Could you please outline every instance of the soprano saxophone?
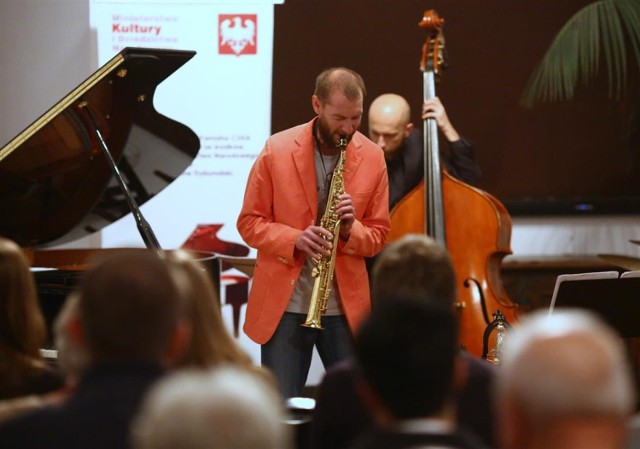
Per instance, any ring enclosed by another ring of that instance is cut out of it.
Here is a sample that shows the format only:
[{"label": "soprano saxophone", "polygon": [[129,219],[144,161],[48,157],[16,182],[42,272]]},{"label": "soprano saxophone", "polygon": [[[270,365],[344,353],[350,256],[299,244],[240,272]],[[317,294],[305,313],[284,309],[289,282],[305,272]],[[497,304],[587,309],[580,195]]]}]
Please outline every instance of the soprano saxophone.
[{"label": "soprano saxophone", "polygon": [[345,152],[348,141],[346,137],[341,137],[336,145],[340,150],[339,158],[333,172],[325,210],[319,225],[331,232],[332,237],[321,237],[332,242],[331,254],[319,258],[312,270],[312,275],[314,282],[309,309],[305,322],[301,325],[309,328],[322,329],[321,318],[326,309],[333,281],[341,220],[336,213],[336,207],[339,202],[339,196],[345,192],[343,175],[345,164]]}]

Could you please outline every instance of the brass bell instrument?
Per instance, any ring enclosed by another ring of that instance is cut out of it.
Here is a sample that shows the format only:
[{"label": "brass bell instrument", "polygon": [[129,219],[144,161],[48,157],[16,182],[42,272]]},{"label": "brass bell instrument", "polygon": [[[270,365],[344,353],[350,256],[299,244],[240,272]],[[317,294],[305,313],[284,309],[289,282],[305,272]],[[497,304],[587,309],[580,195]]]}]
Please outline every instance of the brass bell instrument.
[{"label": "brass bell instrument", "polygon": [[326,310],[329,297],[331,291],[334,274],[340,227],[341,221],[336,212],[336,208],[340,197],[345,191],[343,174],[345,165],[345,152],[348,141],[343,135],[338,141],[336,145],[340,150],[339,157],[333,172],[325,210],[319,225],[331,232],[332,237],[321,237],[332,242],[331,254],[322,257],[316,261],[312,273],[314,281],[308,313],[305,321],[301,326],[322,330],[321,318]]},{"label": "brass bell instrument", "polygon": [[504,351],[505,340],[507,340],[508,332],[511,328],[510,324],[508,323],[501,310],[498,310],[493,313],[493,321],[486,327],[483,337],[483,349],[482,358],[495,365],[499,365]]}]

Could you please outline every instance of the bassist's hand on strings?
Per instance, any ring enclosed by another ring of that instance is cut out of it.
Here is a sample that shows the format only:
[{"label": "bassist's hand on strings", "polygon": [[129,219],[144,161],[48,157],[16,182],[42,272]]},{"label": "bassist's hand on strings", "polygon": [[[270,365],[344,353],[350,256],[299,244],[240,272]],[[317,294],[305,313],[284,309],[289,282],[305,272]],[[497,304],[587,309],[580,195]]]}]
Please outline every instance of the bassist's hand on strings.
[{"label": "bassist's hand on strings", "polygon": [[[320,226],[310,225],[297,237],[295,244],[295,248],[311,257],[315,260],[320,260],[324,256],[330,255],[332,246],[332,234],[326,229]],[[322,237],[324,235],[326,239]]]},{"label": "bassist's hand on strings", "polygon": [[444,135],[449,142],[454,142],[460,140],[460,136],[453,126],[448,117],[445,108],[438,97],[433,97],[423,102],[422,113],[422,119],[425,120],[430,118],[435,119],[439,129]]},{"label": "bassist's hand on strings", "polygon": [[340,200],[336,206],[336,212],[341,221],[340,226],[340,237],[344,240],[348,240],[350,235],[352,226],[355,219],[356,213],[354,204],[350,195],[346,193],[339,196],[339,200]]}]

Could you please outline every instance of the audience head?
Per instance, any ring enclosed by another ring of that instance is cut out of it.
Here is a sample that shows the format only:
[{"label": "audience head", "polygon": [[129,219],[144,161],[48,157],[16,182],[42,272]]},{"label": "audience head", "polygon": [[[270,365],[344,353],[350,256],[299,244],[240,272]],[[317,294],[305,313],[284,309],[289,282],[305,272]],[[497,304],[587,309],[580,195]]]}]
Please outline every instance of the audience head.
[{"label": "audience head", "polygon": [[411,112],[409,104],[402,96],[396,94],[388,93],[379,96],[371,103],[368,114],[369,125],[369,137],[382,148],[385,154],[385,159],[393,159],[398,155],[403,144],[413,129],[413,124],[410,122],[411,118]]},{"label": "audience head", "polygon": [[[626,420],[635,405],[635,393],[625,351],[617,334],[588,310],[556,310],[551,316],[545,311],[537,311],[523,317],[518,326],[509,334],[496,385],[496,400],[499,405],[500,415],[498,420],[503,426],[499,433],[504,436],[504,447],[534,447],[523,440],[533,435],[537,438],[555,436],[553,429],[571,429],[570,423],[581,422],[589,423],[583,430],[595,427],[595,422],[612,423],[614,427],[613,433],[622,439]],[[596,447],[608,447],[601,442]],[[554,447],[546,441],[545,446]],[[604,435],[604,431],[600,430],[599,435]]]},{"label": "audience head", "polygon": [[79,287],[79,321],[81,334],[91,357],[91,362],[141,360],[168,362],[179,354],[187,339],[188,329],[179,318],[182,314],[181,302],[167,263],[151,250],[118,252],[96,263],[85,275]]},{"label": "audience head", "polygon": [[448,252],[444,247],[426,235],[410,234],[387,245],[377,258],[372,271],[372,304],[375,309],[382,298],[392,296],[414,296],[453,311],[456,292],[456,281],[454,269]]},{"label": "audience head", "polygon": [[292,449],[292,437],[285,423],[285,411],[277,390],[249,371],[235,367],[226,366],[207,371],[185,371],[174,374],[162,381],[153,388],[144,403],[133,427],[133,448],[138,449],[199,449],[208,447],[224,449]]},{"label": "audience head", "polygon": [[10,240],[0,237],[0,355],[6,368],[29,365],[35,360],[41,360],[40,351],[47,339],[47,333],[46,324],[39,305],[35,283],[30,268],[29,261],[17,244]]},{"label": "audience head", "polygon": [[360,328],[355,340],[355,352],[362,380],[364,396],[379,424],[384,424],[394,420],[434,417],[447,413],[452,399],[455,356],[457,352],[457,330],[455,317],[450,308],[444,308],[422,300],[418,297],[405,297],[391,296],[380,301]]},{"label": "audience head", "polygon": [[179,364],[204,368],[215,366],[224,363],[239,363],[247,365],[251,363],[251,359],[242,349],[228,331],[222,319],[220,299],[218,293],[213,285],[210,274],[201,263],[194,259],[189,251],[181,250],[166,252],[165,257],[171,268],[171,272],[177,286],[185,318],[191,325],[191,338],[183,358]]}]

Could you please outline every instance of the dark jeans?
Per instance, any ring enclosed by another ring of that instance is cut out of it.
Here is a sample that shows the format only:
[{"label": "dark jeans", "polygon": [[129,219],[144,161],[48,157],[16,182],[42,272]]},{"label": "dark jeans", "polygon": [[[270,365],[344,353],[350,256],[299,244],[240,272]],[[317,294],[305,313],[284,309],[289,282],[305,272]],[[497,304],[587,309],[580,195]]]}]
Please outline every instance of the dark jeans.
[{"label": "dark jeans", "polygon": [[270,369],[274,374],[278,382],[280,390],[284,398],[300,396],[306,381],[312,358],[314,344],[316,346],[325,369],[350,355],[352,350],[352,336],[344,315],[322,317],[323,330],[308,328],[299,325],[305,322],[306,314],[285,313],[271,339],[261,347],[261,354],[262,364]]}]

